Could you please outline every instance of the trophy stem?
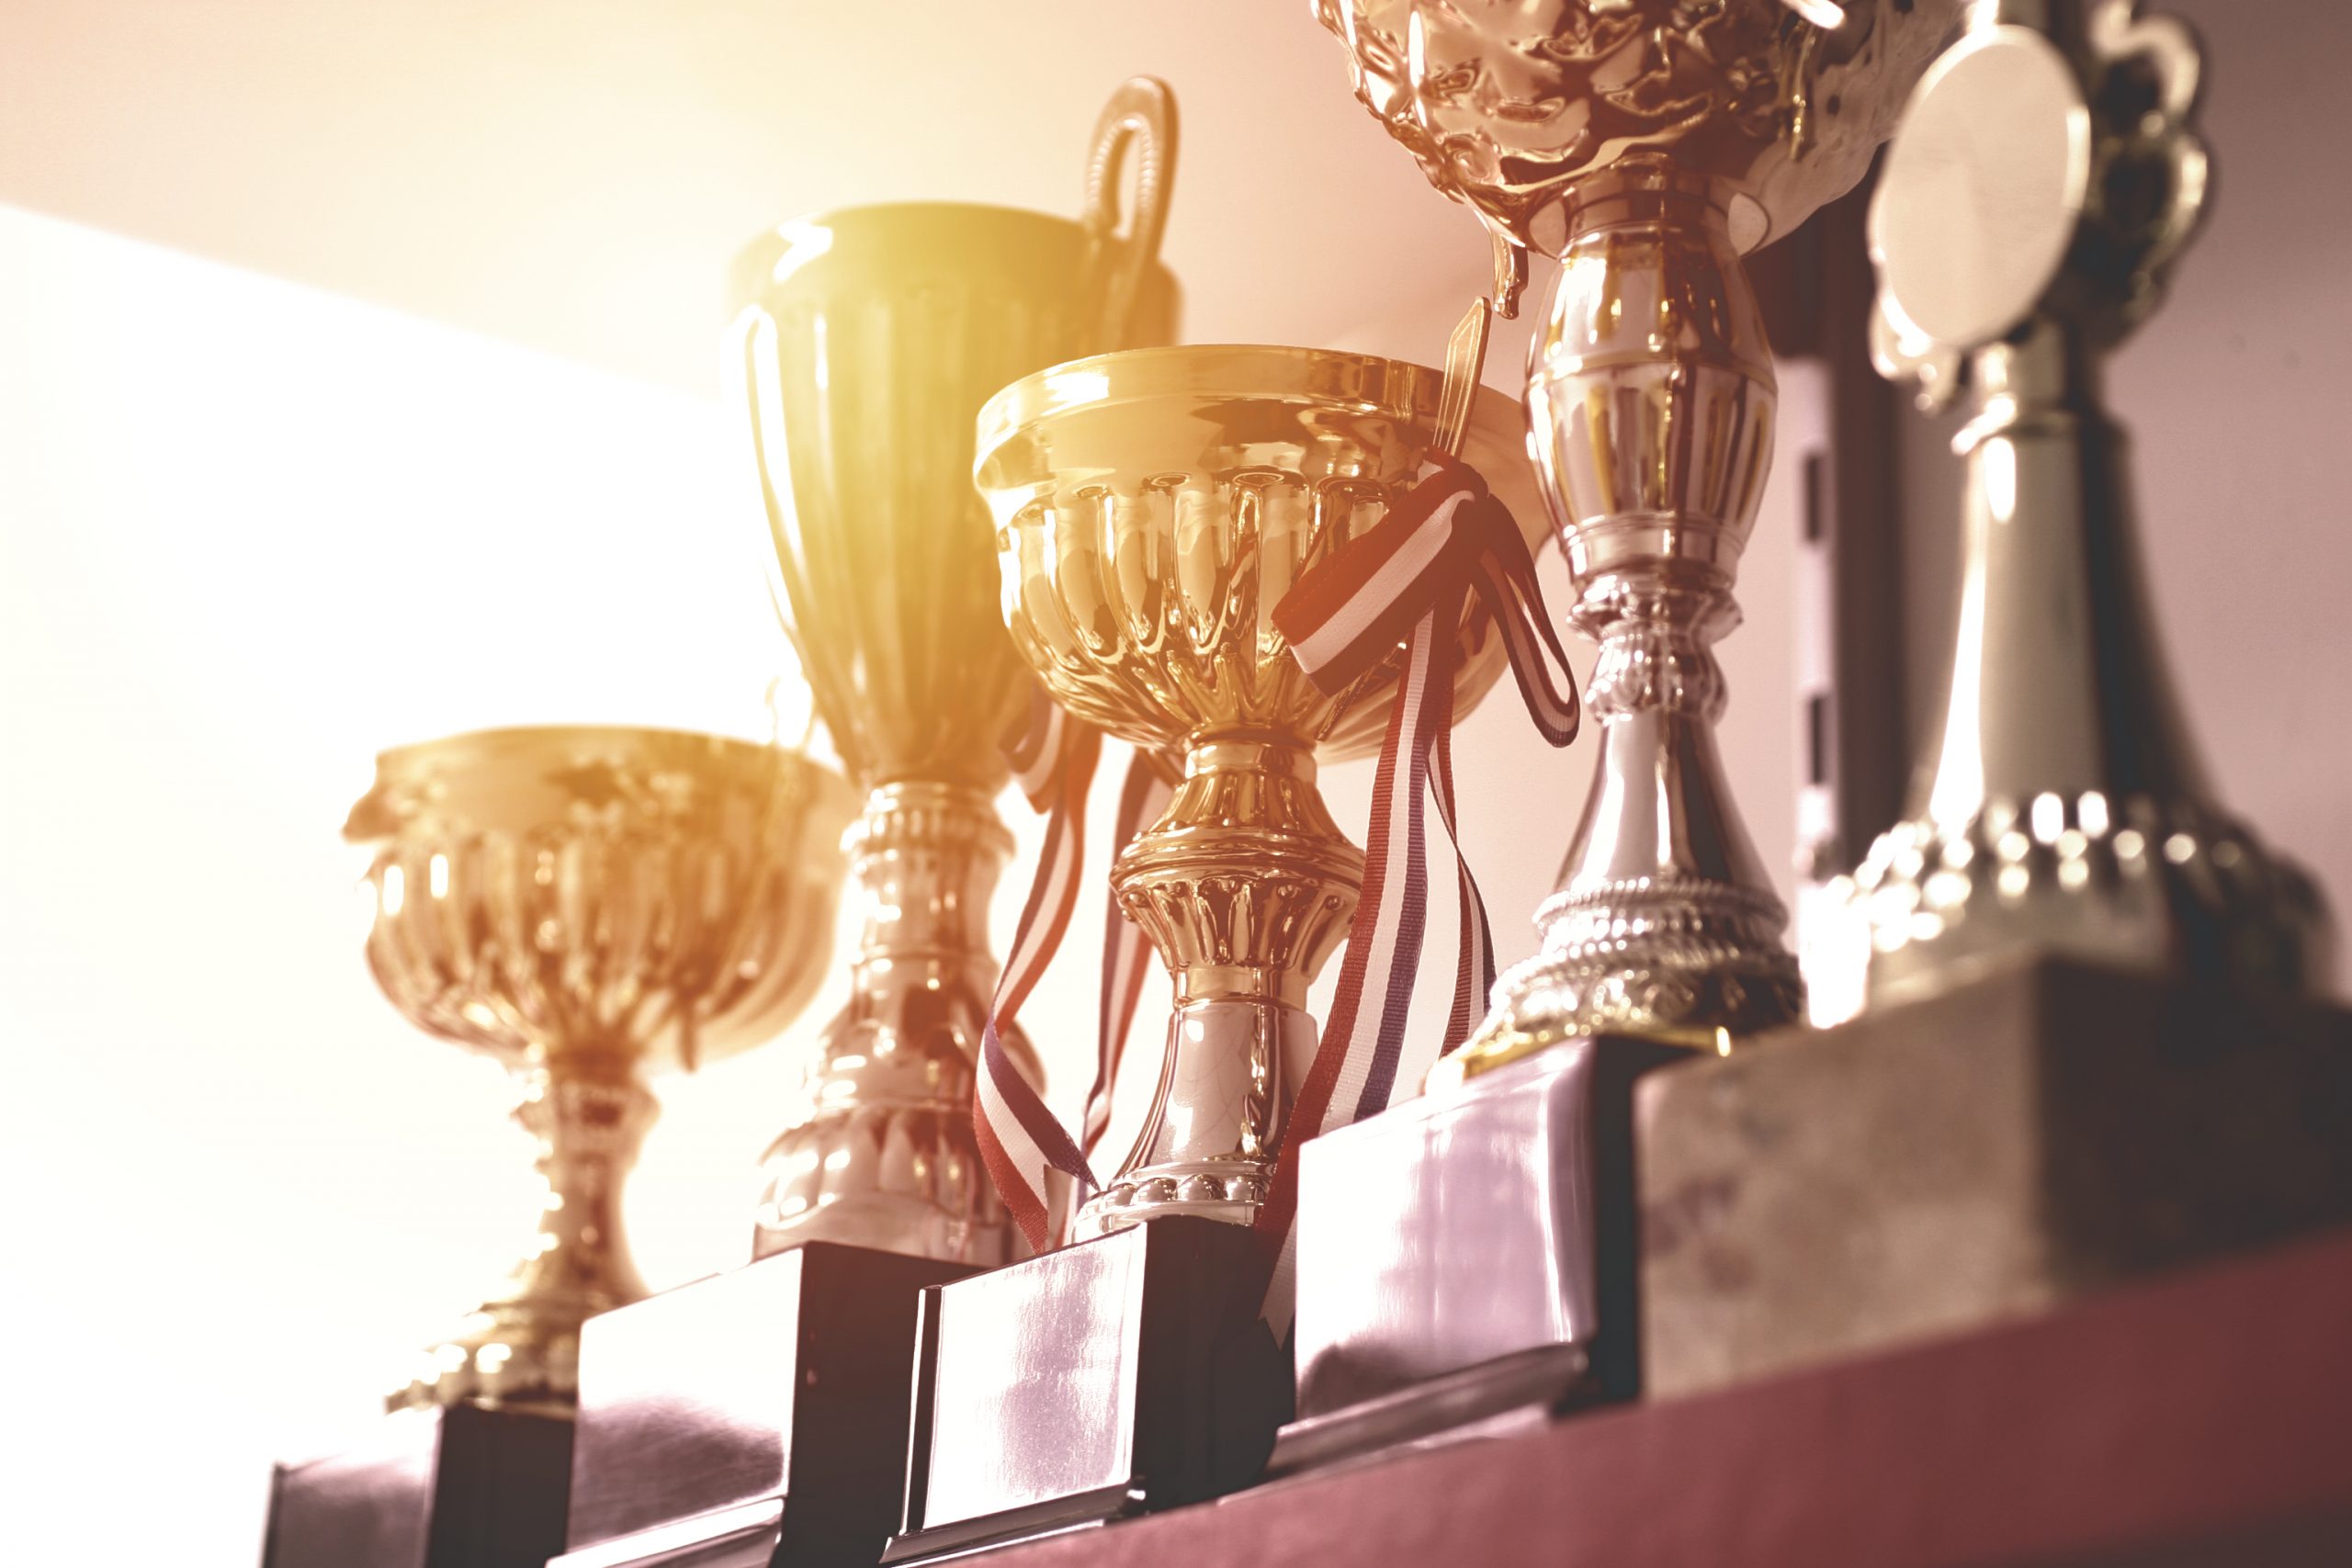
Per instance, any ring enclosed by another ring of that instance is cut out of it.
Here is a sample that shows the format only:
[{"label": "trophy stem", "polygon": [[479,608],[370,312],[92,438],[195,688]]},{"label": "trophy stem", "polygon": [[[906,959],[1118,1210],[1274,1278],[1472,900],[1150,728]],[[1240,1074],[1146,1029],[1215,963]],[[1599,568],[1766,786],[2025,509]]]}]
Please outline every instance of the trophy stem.
[{"label": "trophy stem", "polygon": [[1310,982],[1345,935],[1361,889],[1364,861],[1332,820],[1315,783],[1316,766],[1308,747],[1286,736],[1237,732],[1195,737],[1188,750],[1185,774],[1166,813],[1120,856],[1111,880],[1121,907],[1149,936],[1174,980],[1177,998],[1159,1080],[1138,1139],[1103,1191],[1080,1208],[1077,1231],[1089,1237],[1161,1215],[1187,1214],[1247,1224],[1266,1195],[1274,1151],[1302,1070],[1316,1050],[1317,1026],[1306,1006]]},{"label": "trophy stem", "polygon": [[[1012,1259],[1014,1232],[978,1157],[970,1125],[975,1064],[998,964],[988,947],[989,898],[1014,844],[984,791],[927,781],[899,781],[875,789],[846,840],[864,930],[851,965],[851,999],[824,1031],[808,1077],[806,1108],[763,1156],[754,1257],[819,1239],[990,1267]],[[1036,1074],[1034,1052],[1016,1031],[1003,1043],[1024,1071]]]},{"label": "trophy stem", "polygon": [[544,1190],[536,1243],[518,1261],[503,1292],[469,1314],[455,1337],[426,1350],[427,1363],[409,1387],[387,1401],[390,1408],[464,1403],[568,1411],[576,1398],[579,1329],[585,1318],[642,1298],[648,1292],[628,1249],[622,1208],[626,1178],[658,1112],[658,1102],[641,1082],[636,1060],[628,1054],[558,1052],[523,1070],[514,1120],[537,1141],[536,1166]]},{"label": "trophy stem", "polygon": [[2264,851],[2213,799],[2172,692],[2148,609],[2126,476],[2128,442],[2099,404],[2097,355],[2071,323],[2045,315],[2022,334],[1971,355],[1978,412],[1955,443],[1967,463],[1962,609],[1945,716],[1906,819],[1880,839],[1856,874],[1869,929],[1868,1001],[1873,1007],[1946,983],[1953,962],[2033,950],[2290,993],[2306,990],[2322,971],[2324,917],[2307,878]]},{"label": "trophy stem", "polygon": [[1596,774],[1558,891],[1537,911],[1543,950],[1498,981],[1491,1016],[1464,1050],[1441,1063],[1432,1085],[1454,1083],[1562,1040],[1607,1032],[1713,1046],[1795,1020],[1802,992],[1795,964],[1780,939],[1786,917],[1736,811],[1713,737],[1727,694],[1712,646],[1740,619],[1732,587],[1769,465],[1777,389],[1759,310],[1728,231],[1724,191],[1645,156],[1582,182],[1547,322],[1533,346],[1528,404],[1536,450],[1578,596],[1568,620],[1600,646],[1589,701],[1601,731]]}]

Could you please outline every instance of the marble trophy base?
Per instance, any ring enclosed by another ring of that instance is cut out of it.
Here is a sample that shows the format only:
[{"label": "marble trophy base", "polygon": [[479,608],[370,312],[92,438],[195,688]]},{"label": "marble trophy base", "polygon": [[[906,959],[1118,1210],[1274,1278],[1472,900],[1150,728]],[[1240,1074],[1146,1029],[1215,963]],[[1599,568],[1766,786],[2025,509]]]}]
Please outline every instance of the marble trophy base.
[{"label": "marble trophy base", "polygon": [[1269,1468],[1281,1474],[1588,1401],[1627,1398],[1638,1392],[1639,1357],[1632,1086],[1652,1069],[1693,1059],[1690,1048],[1610,1035],[1567,1041],[1469,1080],[1459,1090],[1417,1099],[1302,1146],[1296,1259],[1296,1420],[1283,1429]]},{"label": "marble trophy base", "polygon": [[882,1560],[892,1564],[942,1557],[1210,1498],[1256,1482],[1290,1400],[1288,1368],[1259,1313],[1264,1295],[1263,1263],[1248,1228],[1198,1217],[1167,1216],[929,1292],[923,1296],[905,1526]]},{"label": "marble trophy base", "polygon": [[566,1416],[458,1406],[401,1410],[384,1417],[368,1444],[330,1456],[277,1467],[263,1557],[264,1568],[539,1568],[562,1544],[573,1425]]},{"label": "marble trophy base", "polygon": [[963,1266],[835,1244],[813,1242],[592,1318],[583,1327],[567,1551],[548,1568],[778,1568],[805,1563],[838,1568],[876,1562],[899,1516],[903,1492],[918,1297],[923,1290],[972,1272]]},{"label": "marble trophy base", "polygon": [[2324,1004],[2232,997],[2116,970],[2046,959],[1980,969],[1937,993],[1819,1032],[1769,1037],[1754,1051],[1654,1078],[1638,1096],[1645,1393],[1672,1396],[2043,1310],[2110,1283],[2352,1221],[2352,1013]]}]

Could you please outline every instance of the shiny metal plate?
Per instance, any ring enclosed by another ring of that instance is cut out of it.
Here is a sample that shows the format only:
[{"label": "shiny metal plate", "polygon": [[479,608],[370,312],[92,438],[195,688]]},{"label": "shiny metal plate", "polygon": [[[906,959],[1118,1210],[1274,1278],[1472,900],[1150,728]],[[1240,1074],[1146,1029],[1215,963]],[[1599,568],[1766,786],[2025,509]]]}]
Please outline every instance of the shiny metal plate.
[{"label": "shiny metal plate", "polygon": [[942,1292],[923,1526],[949,1525],[1125,1483],[1133,1474],[1147,1231],[1140,1227],[966,1280]]}]

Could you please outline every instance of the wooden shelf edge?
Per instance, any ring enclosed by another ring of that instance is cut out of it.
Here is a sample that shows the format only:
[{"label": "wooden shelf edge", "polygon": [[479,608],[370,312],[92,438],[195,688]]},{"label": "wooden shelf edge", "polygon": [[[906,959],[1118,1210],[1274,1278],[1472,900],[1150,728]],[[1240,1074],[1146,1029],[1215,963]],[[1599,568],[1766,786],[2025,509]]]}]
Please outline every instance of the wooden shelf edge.
[{"label": "wooden shelf edge", "polygon": [[1473,1440],[988,1555],[990,1568],[1164,1568],[1250,1562],[1442,1564],[1444,1568],[1962,1568],[2352,1562],[2352,1231],[2344,1231],[2105,1294],[2034,1319],[1691,1398],[1588,1414],[1504,1438]]}]

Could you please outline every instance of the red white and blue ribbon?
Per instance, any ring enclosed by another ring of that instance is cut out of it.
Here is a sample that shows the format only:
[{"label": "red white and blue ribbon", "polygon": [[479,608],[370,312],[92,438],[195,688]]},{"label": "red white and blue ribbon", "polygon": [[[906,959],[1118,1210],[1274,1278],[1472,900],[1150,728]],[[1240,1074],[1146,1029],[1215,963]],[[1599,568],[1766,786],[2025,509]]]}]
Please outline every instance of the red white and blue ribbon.
[{"label": "red white and blue ribbon", "polygon": [[[1149,946],[1113,904],[1106,934],[1097,1077],[1089,1097],[1081,1145],[1057,1118],[1003,1049],[1001,1039],[1054,957],[1069,928],[1083,880],[1085,807],[1102,746],[1100,732],[1068,714],[1037,687],[1022,727],[1006,743],[1007,756],[1033,808],[1046,814],[1046,838],[1036,873],[985,1024],[974,1111],[975,1139],[996,1186],[1034,1251],[1045,1251],[1064,1234],[1074,1197],[1097,1186],[1087,1157],[1107,1122],[1111,1082],[1139,998]],[[1117,844],[1120,849],[1167,803],[1168,787],[1156,767],[1138,753],[1123,791]]]},{"label": "red white and blue ribbon", "polygon": [[1330,1016],[1283,1136],[1273,1184],[1255,1224],[1273,1260],[1265,1314],[1279,1330],[1288,1325],[1298,1145],[1385,1109],[1395,1087],[1422,941],[1426,882],[1424,800],[1432,797],[1454,849],[1461,915],[1455,994],[1440,1053],[1453,1052],[1475,1026],[1496,973],[1482,899],[1459,847],[1450,743],[1460,619],[1469,594],[1479,596],[1500,632],[1523,702],[1537,729],[1552,746],[1567,745],[1579,727],[1576,682],[1538,589],[1532,558],[1511,514],[1467,464],[1441,456],[1372,531],[1301,578],[1272,613],[1305,673],[1325,693],[1343,693],[1405,645],[1404,666],[1375,775],[1365,875]]},{"label": "red white and blue ribbon", "polygon": [[[1101,983],[1097,1073],[1089,1093],[1081,1123],[1080,1145],[1091,1162],[1110,1122],[1114,1089],[1125,1041],[1130,1033],[1155,951],[1138,925],[1127,919],[1115,897],[1107,902]],[[1163,770],[1140,750],[1132,759],[1123,789],[1114,829],[1114,861],[1144,828],[1159,818],[1172,798],[1173,788]]]}]

